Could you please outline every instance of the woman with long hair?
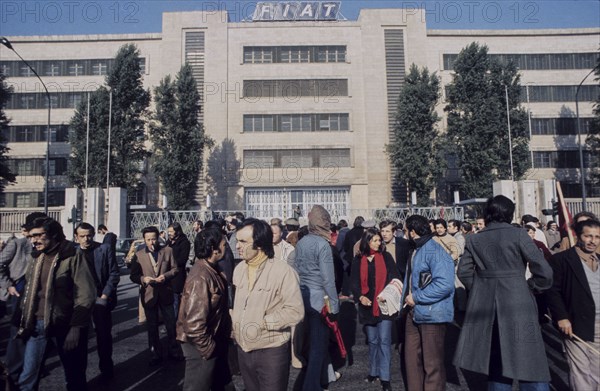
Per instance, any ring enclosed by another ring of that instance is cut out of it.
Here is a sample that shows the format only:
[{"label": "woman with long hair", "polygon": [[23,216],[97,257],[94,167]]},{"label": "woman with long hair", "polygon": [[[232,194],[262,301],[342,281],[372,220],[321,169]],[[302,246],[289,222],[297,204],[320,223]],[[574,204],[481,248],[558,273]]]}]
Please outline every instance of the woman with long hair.
[{"label": "woman with long hair", "polygon": [[369,228],[363,233],[359,248],[361,253],[355,257],[352,266],[352,289],[354,297],[358,304],[359,322],[364,325],[364,329],[367,336],[369,348],[369,373],[365,381],[371,383],[379,378],[383,390],[391,390],[390,380],[392,317],[382,314],[376,298],[390,281],[395,278],[400,278],[398,270],[391,255],[385,251],[385,247],[379,230],[375,228]]}]

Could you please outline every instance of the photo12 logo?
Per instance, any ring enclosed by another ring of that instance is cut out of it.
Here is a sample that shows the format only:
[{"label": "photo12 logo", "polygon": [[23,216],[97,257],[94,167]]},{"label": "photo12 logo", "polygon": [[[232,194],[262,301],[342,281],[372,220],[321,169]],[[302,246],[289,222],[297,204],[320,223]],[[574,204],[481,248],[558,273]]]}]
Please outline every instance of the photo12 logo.
[{"label": "photo12 logo", "polygon": [[30,22],[41,23],[67,23],[71,24],[78,23],[139,23],[140,5],[136,2],[129,1],[125,2],[116,1],[112,2],[108,1],[91,2],[87,1],[80,2],[76,1],[66,1],[62,2],[50,1],[2,1],[0,4],[0,19],[1,23],[26,23]]}]

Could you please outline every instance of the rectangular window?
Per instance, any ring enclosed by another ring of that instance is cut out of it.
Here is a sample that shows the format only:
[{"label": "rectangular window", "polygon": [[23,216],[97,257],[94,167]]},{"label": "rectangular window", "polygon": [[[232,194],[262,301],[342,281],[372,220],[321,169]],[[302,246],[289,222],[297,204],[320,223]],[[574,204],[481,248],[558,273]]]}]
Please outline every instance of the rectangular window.
[{"label": "rectangular window", "polygon": [[68,72],[69,76],[82,76],[85,74],[84,71],[85,69],[83,61],[69,61],[68,68]]},{"label": "rectangular window", "polygon": [[[517,66],[521,70],[560,70],[583,69],[590,69],[594,67],[597,59],[597,53],[590,52],[588,53],[558,53],[536,54],[489,54],[489,57],[497,60],[504,64],[511,62]],[[453,70],[454,64],[458,55],[456,54],[443,54],[443,70]]]},{"label": "rectangular window", "polygon": [[348,79],[293,79],[291,80],[244,80],[243,85],[243,95],[247,98],[276,97],[284,97],[294,99],[301,97],[317,96],[321,97],[348,96]]},{"label": "rectangular window", "polygon": [[350,149],[291,149],[289,150],[245,150],[243,154],[243,163],[245,168],[257,168],[268,167],[277,168],[298,167],[302,168],[325,167],[351,167],[350,156]]},{"label": "rectangular window", "polygon": [[553,168],[554,166],[554,159],[553,152],[533,152],[534,167],[537,168]]},{"label": "rectangular window", "polygon": [[346,46],[339,45],[337,46],[284,46],[244,47],[243,51],[244,63],[253,63],[257,64],[268,63],[297,63],[326,62],[336,62],[338,63],[346,61]]},{"label": "rectangular window", "polygon": [[106,60],[92,60],[92,75],[98,75],[103,76],[101,75],[106,75],[108,70],[108,61]]},{"label": "rectangular window", "polygon": [[306,114],[278,114],[256,115],[244,115],[243,120],[244,132],[260,132],[264,131],[291,132],[335,131],[349,131],[349,114],[345,113],[321,114]]},{"label": "rectangular window", "polygon": [[44,66],[44,75],[47,76],[61,76],[61,62],[57,61],[45,61],[43,62]]}]

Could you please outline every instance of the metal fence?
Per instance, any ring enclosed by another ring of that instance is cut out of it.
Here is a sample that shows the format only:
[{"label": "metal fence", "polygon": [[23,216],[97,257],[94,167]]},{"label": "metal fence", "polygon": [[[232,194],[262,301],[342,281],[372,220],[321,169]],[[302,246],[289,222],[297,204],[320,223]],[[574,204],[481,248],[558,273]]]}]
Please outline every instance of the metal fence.
[{"label": "metal fence", "polygon": [[[582,203],[582,199],[564,199],[567,207],[573,216],[574,215],[582,211],[583,211]],[[596,216],[600,216],[600,198],[587,198],[586,201],[586,211],[594,213]]]},{"label": "metal fence", "polygon": [[[239,212],[243,213],[245,217],[253,217],[269,221],[272,218],[281,216],[266,216],[253,214],[254,211],[242,210],[218,210],[214,211],[208,210],[198,211],[166,211],[144,212],[136,211],[129,214],[130,237],[141,238],[141,231],[148,226],[155,226],[161,231],[166,230],[169,224],[176,222],[180,224],[184,232],[192,242],[194,238],[193,225],[194,221],[199,220],[206,221],[221,218],[225,218]],[[351,225],[356,217],[361,216],[367,220],[373,220],[377,223],[383,220],[392,220],[403,224],[407,217],[415,214],[424,216],[429,219],[443,218],[447,220],[453,219],[464,220],[464,211],[462,207],[444,207],[422,208],[414,208],[393,208],[371,209],[356,209],[348,210],[346,215],[331,215],[332,222],[337,223],[340,219],[344,219]],[[307,216],[300,216],[301,225],[307,224]],[[289,215],[294,215],[291,210]]]},{"label": "metal fence", "polygon": [[[34,212],[43,212],[43,208],[38,208],[36,209],[3,210],[0,211],[0,233],[7,235],[17,234],[21,232],[21,227],[25,222],[26,216]],[[48,216],[60,222],[63,208],[62,207],[49,209]]]}]

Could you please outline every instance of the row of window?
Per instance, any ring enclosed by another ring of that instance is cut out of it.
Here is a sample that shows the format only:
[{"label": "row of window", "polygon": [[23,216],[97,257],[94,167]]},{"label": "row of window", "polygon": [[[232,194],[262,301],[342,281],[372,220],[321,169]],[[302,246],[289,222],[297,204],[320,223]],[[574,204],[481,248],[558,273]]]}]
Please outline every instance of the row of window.
[{"label": "row of window", "polygon": [[243,96],[247,98],[280,97],[291,99],[302,97],[325,97],[348,96],[348,79],[289,79],[287,80],[244,80],[243,85]]},{"label": "row of window", "polygon": [[[25,208],[44,207],[44,192],[4,192],[0,194],[0,207],[9,208]],[[57,206],[65,206],[65,190],[59,190],[57,191],[48,191],[48,206],[52,207]]]},{"label": "row of window", "polygon": [[[88,75],[100,76],[107,75],[114,65],[114,59],[83,59],[79,60],[49,60],[29,61],[29,63],[36,71],[41,76],[90,76]],[[8,77],[34,77],[35,75],[28,66],[21,61],[0,61],[0,72]],[[146,58],[140,58],[139,61],[142,74],[145,74],[146,62]]]},{"label": "row of window", "polygon": [[243,128],[244,132],[302,132],[325,131],[349,131],[349,114],[345,113],[334,113],[332,114],[277,114],[255,115],[244,115],[243,120],[244,121]]},{"label": "row of window", "polygon": [[342,63],[346,61],[346,46],[253,46],[248,47],[244,47],[244,63],[252,63],[256,64],[271,63]]},{"label": "row of window", "polygon": [[295,150],[245,150],[243,154],[243,163],[245,168],[313,168],[320,167],[324,168],[331,167],[351,167],[350,149],[297,149]]},{"label": "row of window", "polygon": [[[577,135],[577,118],[531,118],[531,131],[533,135]],[[588,134],[593,118],[580,118],[581,126],[581,134]]]},{"label": "row of window", "polygon": [[[18,110],[37,109],[48,109],[48,100],[45,93],[17,93],[15,94],[11,94],[6,106],[6,109]],[[55,109],[68,108],[73,109],[77,108],[86,93],[84,92],[59,92],[57,93],[50,93],[51,108]]]},{"label": "row of window", "polygon": [[[558,53],[536,54],[489,54],[490,58],[495,59],[504,64],[511,62],[517,66],[521,70],[553,70],[576,69],[592,69],[595,65],[598,57],[598,53],[591,52],[589,53]],[[443,54],[443,70],[453,70],[458,54]]]},{"label": "row of window", "polygon": [[[18,176],[41,176],[45,175],[45,159],[42,158],[10,159],[6,162],[11,172]],[[49,176],[66,175],[67,171],[67,158],[49,158]]]},{"label": "row of window", "polygon": [[[549,86],[544,86],[534,85],[532,86],[522,86],[521,96],[523,101],[526,100],[527,94],[527,88],[529,91],[529,102],[574,102],[576,96],[577,86],[573,85]],[[598,95],[599,91],[598,85],[582,85],[580,89],[578,97],[580,102],[590,102],[595,101]]]},{"label": "row of window", "polygon": [[[569,169],[575,169],[580,168],[579,150],[572,150],[570,151],[537,151],[533,152],[533,158],[534,168],[546,168]],[[592,155],[588,152],[584,152],[584,167],[591,167]]]},{"label": "row of window", "polygon": [[[10,126],[2,130],[2,137],[5,142],[45,142],[46,140],[47,129],[46,125],[21,125],[19,126]],[[50,130],[50,142],[68,142],[69,130],[69,125],[51,125]]]}]

